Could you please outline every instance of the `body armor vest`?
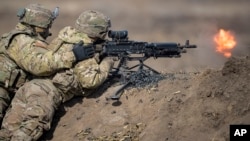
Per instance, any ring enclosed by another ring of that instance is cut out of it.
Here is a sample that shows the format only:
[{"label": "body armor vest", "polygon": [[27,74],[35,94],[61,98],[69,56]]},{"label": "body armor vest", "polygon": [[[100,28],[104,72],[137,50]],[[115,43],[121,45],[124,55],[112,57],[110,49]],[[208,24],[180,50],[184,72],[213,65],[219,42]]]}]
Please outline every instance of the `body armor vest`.
[{"label": "body armor vest", "polygon": [[0,81],[0,86],[4,86],[6,88],[18,88],[22,85],[23,85],[26,80],[27,76],[25,72],[17,66],[17,64],[11,59],[6,51],[11,43],[12,39],[16,36],[20,34],[23,34],[32,35],[32,33],[28,31],[26,31],[12,30],[11,32],[3,34],[3,35],[0,40]]}]

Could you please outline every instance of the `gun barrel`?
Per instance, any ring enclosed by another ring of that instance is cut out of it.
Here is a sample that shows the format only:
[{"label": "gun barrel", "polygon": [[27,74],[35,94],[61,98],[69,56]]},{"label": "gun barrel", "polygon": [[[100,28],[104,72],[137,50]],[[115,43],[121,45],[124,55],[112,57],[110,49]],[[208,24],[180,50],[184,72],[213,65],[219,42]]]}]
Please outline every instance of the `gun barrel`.
[{"label": "gun barrel", "polygon": [[197,46],[195,45],[189,45],[184,48],[197,48]]},{"label": "gun barrel", "polygon": [[190,45],[189,40],[186,40],[186,41],[185,45],[179,47],[184,48],[197,48],[197,46],[195,45]]},{"label": "gun barrel", "polygon": [[162,42],[164,43],[150,43],[146,46],[149,48],[153,48],[157,50],[167,50],[165,49],[172,50],[176,50],[178,47],[177,43],[166,43]]}]

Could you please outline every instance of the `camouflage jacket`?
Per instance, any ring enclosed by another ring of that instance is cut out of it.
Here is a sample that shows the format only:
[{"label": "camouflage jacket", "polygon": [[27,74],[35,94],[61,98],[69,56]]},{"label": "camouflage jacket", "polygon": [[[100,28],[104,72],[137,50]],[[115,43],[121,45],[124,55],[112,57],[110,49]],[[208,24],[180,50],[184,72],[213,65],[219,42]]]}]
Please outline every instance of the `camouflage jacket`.
[{"label": "camouflage jacket", "polygon": [[[74,96],[77,95],[81,95],[85,96],[90,94],[105,81],[108,76],[109,72],[112,68],[113,66],[113,62],[111,59],[107,58],[103,59],[100,63],[98,54],[97,56],[77,63],[72,69],[70,69],[58,72],[53,78],[52,80],[54,84],[63,94],[63,101],[66,101],[70,99]],[[49,47],[49,49],[59,53],[61,52],[65,52],[68,50],[72,50],[72,44],[73,44],[77,43],[82,40],[85,44],[89,44],[93,42],[86,34],[79,32],[75,29],[69,26],[64,28],[59,32],[58,38],[54,39],[51,43]]]},{"label": "camouflage jacket", "polygon": [[75,62],[75,58],[73,53],[71,50],[66,52],[60,52],[48,51],[47,47],[48,45],[43,39],[36,35],[31,31],[30,31],[28,27],[19,23],[16,27],[16,29],[9,33],[2,36],[1,41],[1,42],[5,42],[3,43],[6,50],[5,54],[11,59],[22,69],[34,75],[39,76],[48,76],[62,69],[67,68],[71,68],[74,62]]}]

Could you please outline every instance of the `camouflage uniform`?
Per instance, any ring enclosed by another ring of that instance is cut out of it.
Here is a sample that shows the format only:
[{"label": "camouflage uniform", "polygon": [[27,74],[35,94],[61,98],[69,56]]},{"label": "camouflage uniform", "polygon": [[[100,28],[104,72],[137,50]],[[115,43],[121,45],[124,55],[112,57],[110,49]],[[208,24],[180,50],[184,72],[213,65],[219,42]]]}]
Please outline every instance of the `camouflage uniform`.
[{"label": "camouflage uniform", "polygon": [[29,79],[34,75],[39,76],[47,76],[53,74],[58,71],[64,68],[70,68],[76,60],[74,55],[72,51],[64,52],[57,53],[53,51],[49,51],[45,48],[49,45],[45,42],[45,38],[49,35],[49,29],[55,17],[50,10],[46,9],[41,5],[37,4],[32,4],[23,9],[18,12],[18,16],[20,17],[20,23],[18,23],[15,29],[10,32],[3,35],[0,39],[0,63],[2,67],[0,69],[0,120],[1,122],[5,110],[8,106],[10,102],[11,98],[17,89],[21,86]]},{"label": "camouflage uniform", "polygon": [[[71,99],[74,96],[84,95],[88,95],[92,93],[94,89],[101,85],[105,81],[108,76],[109,72],[113,65],[113,61],[109,58],[105,58],[100,62],[98,56],[95,57],[91,58],[77,63],[74,68],[60,71],[51,79],[50,78],[44,79],[35,79],[28,82],[22,87],[18,90],[12,102],[11,107],[6,114],[4,118],[2,126],[2,130],[8,131],[10,136],[11,136],[11,140],[36,140],[43,134],[43,130],[49,130],[55,111],[61,103]],[[72,44],[78,43],[81,39],[86,44],[92,43],[96,40],[89,38],[89,34],[84,33],[78,28],[66,27],[59,32],[58,38],[54,39],[48,48],[56,53],[67,52],[67,50],[72,50]],[[94,11],[87,11],[87,15]],[[103,38],[105,37],[102,32],[101,37]],[[97,14],[104,16],[100,13]],[[108,27],[105,31],[107,32]]]},{"label": "camouflage uniform", "polygon": [[[54,76],[52,80],[56,87],[62,90],[63,92],[63,101],[66,101],[70,99],[75,95],[89,95],[90,91],[87,89],[92,89],[96,88],[102,84],[106,79],[113,65],[113,61],[109,58],[104,58],[100,63],[99,57],[97,54],[95,57],[79,62],[75,65],[73,69],[65,70],[59,72]],[[77,43],[82,40],[85,44],[90,44],[94,42],[94,40],[88,37],[88,35],[84,33],[80,32],[75,28],[69,26],[64,28],[59,32],[58,38],[57,38],[52,41],[53,49],[51,50],[55,50],[58,52],[67,52],[64,50],[72,50],[72,45],[70,44],[74,44]]]}]

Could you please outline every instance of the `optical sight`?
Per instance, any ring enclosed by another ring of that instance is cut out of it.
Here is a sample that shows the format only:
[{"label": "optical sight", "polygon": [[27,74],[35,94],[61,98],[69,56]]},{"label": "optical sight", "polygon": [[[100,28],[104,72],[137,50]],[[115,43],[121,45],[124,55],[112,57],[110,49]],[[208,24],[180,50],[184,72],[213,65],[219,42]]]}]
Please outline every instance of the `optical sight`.
[{"label": "optical sight", "polygon": [[128,31],[127,30],[115,31],[109,30],[108,33],[108,37],[113,39],[114,40],[120,40],[127,39],[128,33]]}]

